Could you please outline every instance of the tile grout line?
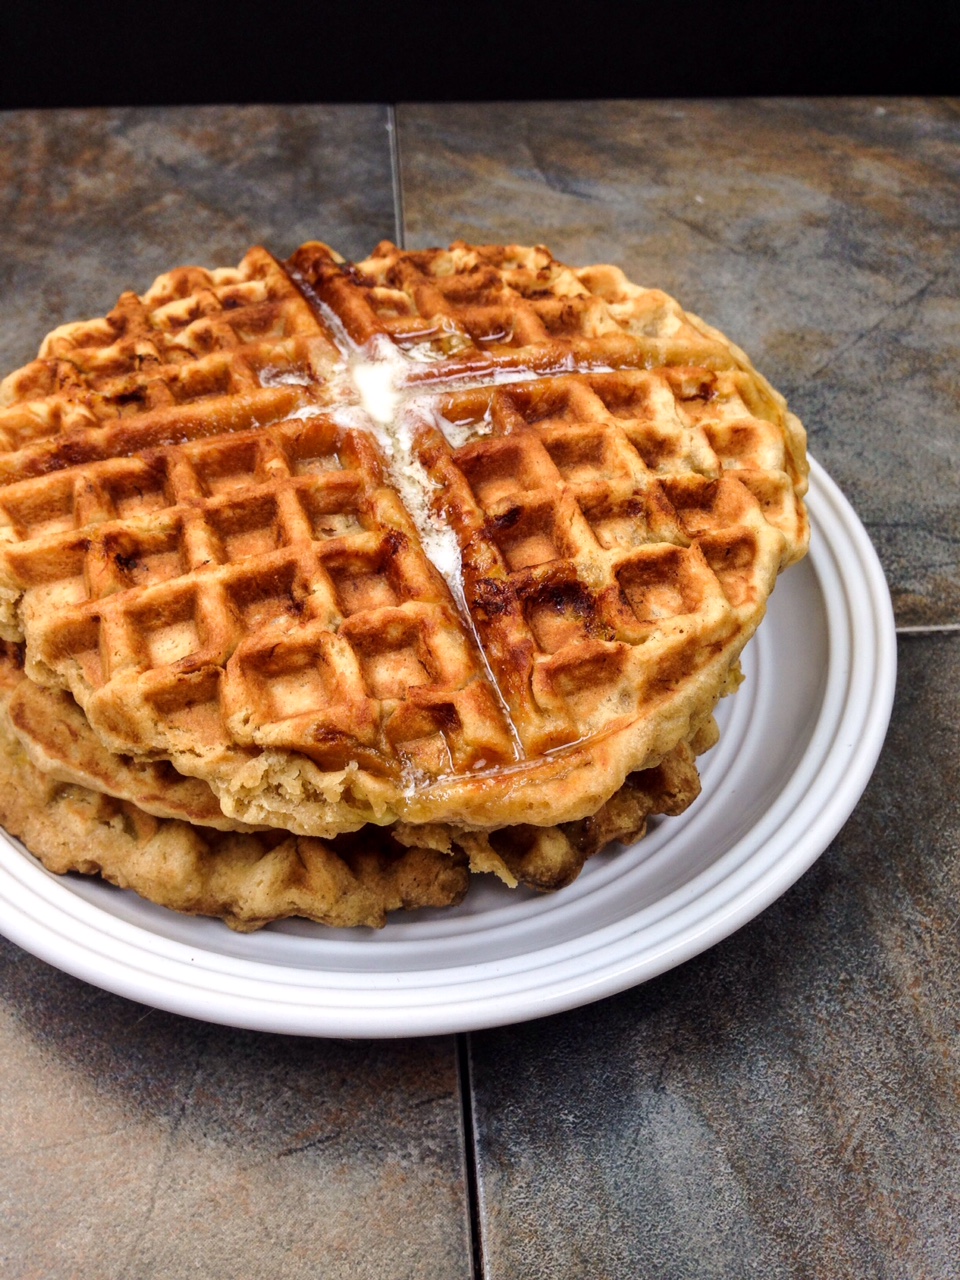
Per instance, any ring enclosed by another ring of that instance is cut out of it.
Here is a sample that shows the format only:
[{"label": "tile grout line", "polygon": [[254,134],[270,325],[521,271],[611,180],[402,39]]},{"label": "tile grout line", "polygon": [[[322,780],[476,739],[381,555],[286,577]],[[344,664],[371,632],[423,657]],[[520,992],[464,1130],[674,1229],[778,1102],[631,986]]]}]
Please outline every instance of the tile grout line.
[{"label": "tile grout line", "polygon": [[387,108],[387,129],[389,142],[396,245],[401,249],[405,248],[405,218],[397,110],[397,104],[389,104]]},{"label": "tile grout line", "polygon": [[464,1148],[468,1218],[471,1258],[471,1275],[474,1280],[483,1280],[486,1274],[483,1259],[482,1235],[476,1133],[473,1109],[472,1072],[470,1062],[470,1033],[458,1033],[456,1037],[457,1071],[461,1100],[461,1116]]},{"label": "tile grout line", "polygon": [[933,634],[960,633],[960,623],[949,623],[947,624],[913,625],[900,625],[895,628],[897,635],[920,635]]}]

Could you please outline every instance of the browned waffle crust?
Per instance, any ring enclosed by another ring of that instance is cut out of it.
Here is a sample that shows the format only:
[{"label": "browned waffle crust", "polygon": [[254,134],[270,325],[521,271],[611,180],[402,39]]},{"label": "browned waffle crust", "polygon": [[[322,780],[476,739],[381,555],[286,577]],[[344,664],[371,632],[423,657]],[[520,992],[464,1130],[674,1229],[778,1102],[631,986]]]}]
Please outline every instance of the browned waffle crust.
[{"label": "browned waffle crust", "polygon": [[44,342],[38,360],[0,383],[0,629],[9,641],[26,644],[26,671],[37,684],[70,691],[106,749],[163,762],[212,787],[225,820],[327,839],[370,823],[487,832],[522,824],[546,828],[590,818],[634,773],[658,767],[708,719],[764,609],[778,572],[806,551],[804,431],[740,349],[659,291],[633,285],[614,267],[567,268],[541,248],[465,246],[408,254],[385,242],[364,263],[348,264],[323,245],[306,245],[285,265],[254,249],[237,270],[182,269],[161,277],[141,299],[129,293],[105,319],[61,327]]},{"label": "browned waffle crust", "polygon": [[0,765],[5,783],[0,795],[0,820],[51,872],[96,874],[159,905],[190,914],[220,917],[234,929],[247,932],[279,919],[296,915],[335,927],[382,926],[389,910],[450,906],[461,900],[469,885],[468,856],[463,852],[448,853],[423,847],[405,848],[387,832],[343,837],[334,843],[279,831],[252,833],[223,832],[149,814],[136,805],[75,783],[65,783],[36,768],[4,718],[0,717]]},{"label": "browned waffle crust", "polygon": [[170,769],[118,757],[104,748],[68,695],[33,685],[10,650],[0,660],[0,764],[6,783],[0,794],[0,821],[52,871],[97,874],[162,906],[194,914],[218,916],[242,932],[293,915],[336,926],[382,926],[391,910],[452,905],[465,894],[470,872],[493,872],[508,884],[555,890],[577,877],[586,859],[615,841],[640,839],[651,814],[679,814],[700,792],[694,755],[713,744],[713,725],[704,724],[692,743],[682,743],[654,769],[632,775],[598,813],[580,822],[547,828],[521,825],[492,832],[467,832],[445,825],[374,827],[327,842],[271,829],[232,833],[211,792],[200,780],[183,778]]}]

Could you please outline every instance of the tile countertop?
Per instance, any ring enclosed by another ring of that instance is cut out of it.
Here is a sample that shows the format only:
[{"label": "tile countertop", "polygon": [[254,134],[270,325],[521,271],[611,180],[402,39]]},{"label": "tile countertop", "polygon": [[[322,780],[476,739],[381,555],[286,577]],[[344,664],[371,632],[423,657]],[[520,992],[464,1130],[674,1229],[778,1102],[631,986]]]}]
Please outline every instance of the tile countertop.
[{"label": "tile countertop", "polygon": [[239,1276],[486,1277],[946,1277],[960,1274],[960,815],[956,801],[960,739],[960,104],[944,100],[682,102],[641,102],[119,110],[0,114],[0,369],[24,363],[54,323],[102,312],[118,293],[177,263],[231,264],[258,240],[281,253],[318,234],[352,256],[399,234],[411,248],[455,239],[544,241],[570,262],[617,261],[634,280],[659,284],[740,342],[807,423],[812,448],[855,505],[884,561],[901,630],[899,691],[888,741],[865,797],[830,849],[785,897],[717,948],[646,985],[568,1015],[468,1036],[377,1043],[310,1041],[209,1027],[86,987],[0,939],[0,1269],[10,1278]]}]

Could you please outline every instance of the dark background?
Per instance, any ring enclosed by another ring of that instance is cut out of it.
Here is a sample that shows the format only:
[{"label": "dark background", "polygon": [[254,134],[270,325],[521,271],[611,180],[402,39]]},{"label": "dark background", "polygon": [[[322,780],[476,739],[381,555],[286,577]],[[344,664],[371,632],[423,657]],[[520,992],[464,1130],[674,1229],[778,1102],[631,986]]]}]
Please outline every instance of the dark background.
[{"label": "dark background", "polygon": [[675,0],[553,4],[542,2],[463,4],[425,0],[387,5],[361,0],[306,3],[278,0],[253,7],[173,0],[105,6],[74,0],[0,0],[0,108],[253,102],[410,101],[678,97],[816,94],[952,94],[960,90],[960,2],[888,0],[729,1]]}]

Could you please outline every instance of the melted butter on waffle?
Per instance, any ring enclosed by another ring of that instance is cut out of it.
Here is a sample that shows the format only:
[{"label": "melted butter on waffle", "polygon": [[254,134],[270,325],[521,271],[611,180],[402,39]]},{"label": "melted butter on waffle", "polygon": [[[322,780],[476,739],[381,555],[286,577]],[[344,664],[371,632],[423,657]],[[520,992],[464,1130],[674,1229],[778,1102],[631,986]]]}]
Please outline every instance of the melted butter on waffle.
[{"label": "melted butter on waffle", "polygon": [[596,812],[632,772],[656,766],[708,716],[761,617],[778,572],[806,550],[804,431],[740,349],[659,291],[639,288],[614,267],[566,268],[541,247],[466,246],[409,254],[385,242],[364,263],[348,264],[325,245],[304,245],[285,266],[255,249],[235,271],[188,268],[161,277],[141,299],[129,293],[105,319],[60,327],[44,342],[38,359],[0,385],[0,631],[26,647],[28,674],[38,683],[69,689],[108,748],[173,765],[210,784],[229,819],[325,838],[369,823],[452,823],[475,830],[576,821]]}]

